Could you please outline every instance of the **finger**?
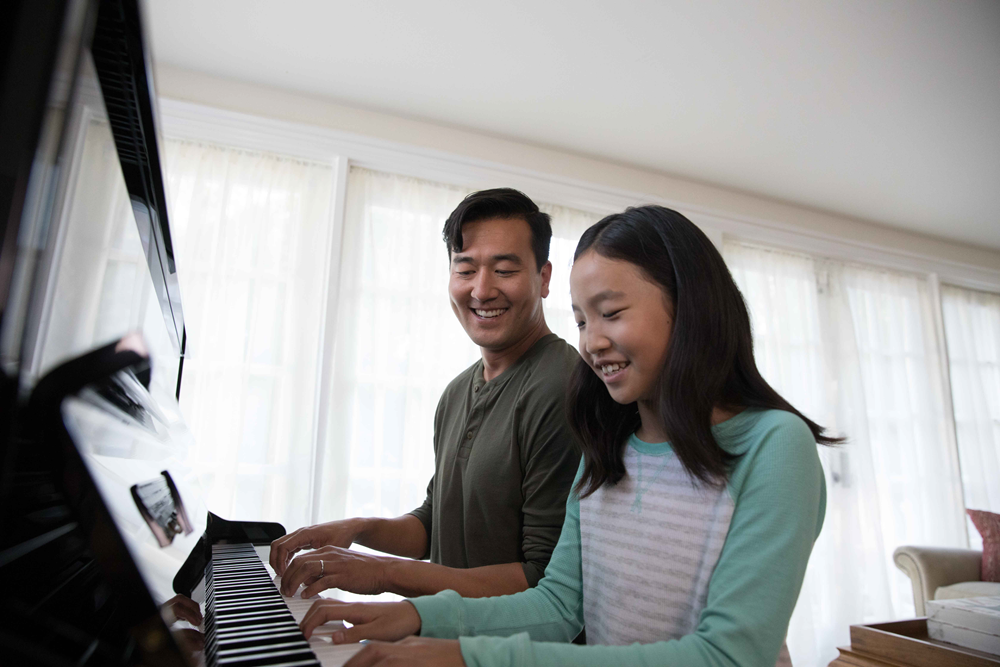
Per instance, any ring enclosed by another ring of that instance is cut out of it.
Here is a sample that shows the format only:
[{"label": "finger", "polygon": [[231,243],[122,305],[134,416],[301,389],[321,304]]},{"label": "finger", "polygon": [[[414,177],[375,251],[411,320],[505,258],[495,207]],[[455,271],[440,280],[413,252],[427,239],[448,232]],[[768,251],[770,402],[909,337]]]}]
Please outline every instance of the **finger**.
[{"label": "finger", "polygon": [[203,618],[199,605],[189,598],[182,598],[175,603],[174,608],[175,615],[180,619],[188,622],[194,625],[201,625]]},{"label": "finger", "polygon": [[269,558],[270,565],[278,575],[282,575],[289,561],[296,552],[308,546],[309,542],[304,534],[305,530],[301,528],[287,535],[272,542]]},{"label": "finger", "polygon": [[373,641],[353,656],[344,665],[344,667],[372,667],[382,661],[384,657],[384,648],[385,644],[382,642]]},{"label": "finger", "polygon": [[202,615],[200,607],[193,599],[186,597],[181,597],[179,601],[180,608],[191,615],[196,620],[200,623],[202,619]]},{"label": "finger", "polygon": [[344,608],[349,605],[333,600],[317,600],[309,609],[300,623],[300,628],[307,639],[311,636],[314,629],[332,620],[343,620],[345,615]]},{"label": "finger", "polygon": [[300,572],[303,566],[305,556],[299,556],[291,561],[281,575],[281,585],[280,589],[282,594],[286,596],[292,595],[298,588],[298,579],[301,575]]},{"label": "finger", "polygon": [[346,621],[353,624],[352,628],[336,631],[331,636],[334,643],[355,643],[364,639],[372,638],[387,639],[384,632],[380,633],[377,630],[385,624],[380,622],[379,608],[373,608],[367,603],[346,603],[334,600],[317,600],[310,608],[300,623],[300,628],[307,639],[317,627],[332,621]]},{"label": "finger", "polygon": [[321,565],[319,557],[311,554],[307,556],[300,556],[294,559],[282,577],[282,593],[287,596],[294,595],[300,585],[310,583],[319,578],[320,573],[325,571],[325,564]]},{"label": "finger", "polygon": [[182,595],[176,595],[163,605],[168,610],[175,620],[183,620],[195,625],[200,625],[202,621],[201,611],[197,603],[186,596]]},{"label": "finger", "polygon": [[357,643],[366,639],[371,640],[376,637],[380,636],[378,629],[382,624],[377,621],[369,623],[356,624],[351,627],[336,631],[331,636],[333,644],[344,644]]},{"label": "finger", "polygon": [[306,599],[313,597],[325,590],[336,587],[336,581],[334,576],[329,574],[321,578],[317,577],[308,584],[301,594],[301,598]]}]

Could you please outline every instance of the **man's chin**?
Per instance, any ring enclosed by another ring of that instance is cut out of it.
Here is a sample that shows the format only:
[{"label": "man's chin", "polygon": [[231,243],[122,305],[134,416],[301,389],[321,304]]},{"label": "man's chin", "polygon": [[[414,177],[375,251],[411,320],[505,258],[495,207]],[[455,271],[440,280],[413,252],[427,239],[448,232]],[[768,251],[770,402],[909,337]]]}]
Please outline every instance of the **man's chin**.
[{"label": "man's chin", "polygon": [[476,345],[483,349],[492,350],[503,349],[511,344],[509,332],[505,330],[486,330],[474,322],[465,327],[468,336]]},{"label": "man's chin", "polygon": [[483,349],[494,351],[504,349],[509,346],[509,342],[506,336],[485,336],[478,332],[475,332],[479,335],[473,335],[470,333],[470,338],[474,344]]}]

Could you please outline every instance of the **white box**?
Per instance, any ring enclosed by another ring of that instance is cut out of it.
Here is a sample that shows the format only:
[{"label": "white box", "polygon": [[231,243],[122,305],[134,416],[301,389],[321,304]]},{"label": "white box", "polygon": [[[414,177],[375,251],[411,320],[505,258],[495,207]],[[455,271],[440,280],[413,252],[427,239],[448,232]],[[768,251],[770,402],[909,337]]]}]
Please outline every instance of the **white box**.
[{"label": "white box", "polygon": [[928,634],[932,638],[972,649],[1000,655],[1000,596],[946,600],[936,600],[927,602],[927,619]]}]

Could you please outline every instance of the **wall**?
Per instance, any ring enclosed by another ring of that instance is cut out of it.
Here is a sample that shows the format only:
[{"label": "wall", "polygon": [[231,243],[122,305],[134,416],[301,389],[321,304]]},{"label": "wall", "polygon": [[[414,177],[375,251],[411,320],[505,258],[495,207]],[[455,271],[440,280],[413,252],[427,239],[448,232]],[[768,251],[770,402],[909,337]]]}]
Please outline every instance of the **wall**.
[{"label": "wall", "polygon": [[300,123],[469,158],[547,174],[615,191],[642,193],[651,201],[675,204],[679,208],[737,221],[746,228],[756,227],[777,231],[768,239],[780,245],[788,234],[835,241],[868,249],[859,259],[871,259],[872,252],[884,249],[901,256],[972,269],[981,278],[957,281],[984,288],[991,288],[1000,274],[1000,251],[914,233],[868,221],[849,218],[730,189],[475,132],[343,105],[326,100],[252,85],[161,65],[156,71],[159,96],[166,98],[293,123]]}]

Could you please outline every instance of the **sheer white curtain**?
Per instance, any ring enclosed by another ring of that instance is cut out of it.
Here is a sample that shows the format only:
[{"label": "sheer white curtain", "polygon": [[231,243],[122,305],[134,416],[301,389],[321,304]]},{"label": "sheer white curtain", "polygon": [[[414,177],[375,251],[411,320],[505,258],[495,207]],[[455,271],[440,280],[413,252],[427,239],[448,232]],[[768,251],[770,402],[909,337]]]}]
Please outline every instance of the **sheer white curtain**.
[{"label": "sheer white curtain", "polygon": [[840,448],[820,448],[828,489],[828,507],[823,531],[816,544],[798,605],[789,628],[788,644],[796,665],[825,665],[836,656],[835,646],[847,644],[849,624],[913,615],[909,582],[891,563],[892,550],[903,544],[965,546],[961,493],[945,390],[934,325],[932,295],[928,282],[920,277],[814,259],[807,256],[729,242],[725,246],[725,258],[751,309],[758,363],[766,379],[804,414],[850,440]]},{"label": "sheer white curtain", "polygon": [[332,167],[274,155],[181,141],[165,142],[166,176],[188,336],[180,405],[197,443],[193,463],[201,472],[209,509],[225,517],[244,520],[277,520],[292,528],[308,521],[315,438],[316,396],[331,225]]},{"label": "sheer white curtain", "polygon": [[569,277],[575,249],[580,237],[585,230],[600,219],[600,215],[560,206],[540,204],[539,208],[550,215],[553,234],[550,245],[549,259],[553,266],[550,284],[550,293],[544,304],[546,321],[552,331],[574,346],[578,346],[579,331],[571,307]]},{"label": "sheer white curtain", "polygon": [[[439,397],[449,381],[479,358],[479,349],[470,341],[451,310],[448,294],[449,267],[447,251],[441,235],[444,221],[469,190],[406,177],[352,168],[348,183],[336,331],[336,348],[332,362],[333,387],[328,438],[324,444],[317,521],[357,515],[394,516],[407,512],[421,504],[433,469],[433,418]],[[575,343],[575,328],[568,313],[568,262],[578,237],[596,216],[561,207],[542,206],[553,218],[552,260],[554,268],[551,294],[544,307],[552,330]]]},{"label": "sheer white curtain", "polygon": [[[966,507],[1000,513],[1000,295],[947,286],[941,289],[957,437]],[[982,548],[982,538],[971,523],[968,527],[970,543],[974,548]]]}]

